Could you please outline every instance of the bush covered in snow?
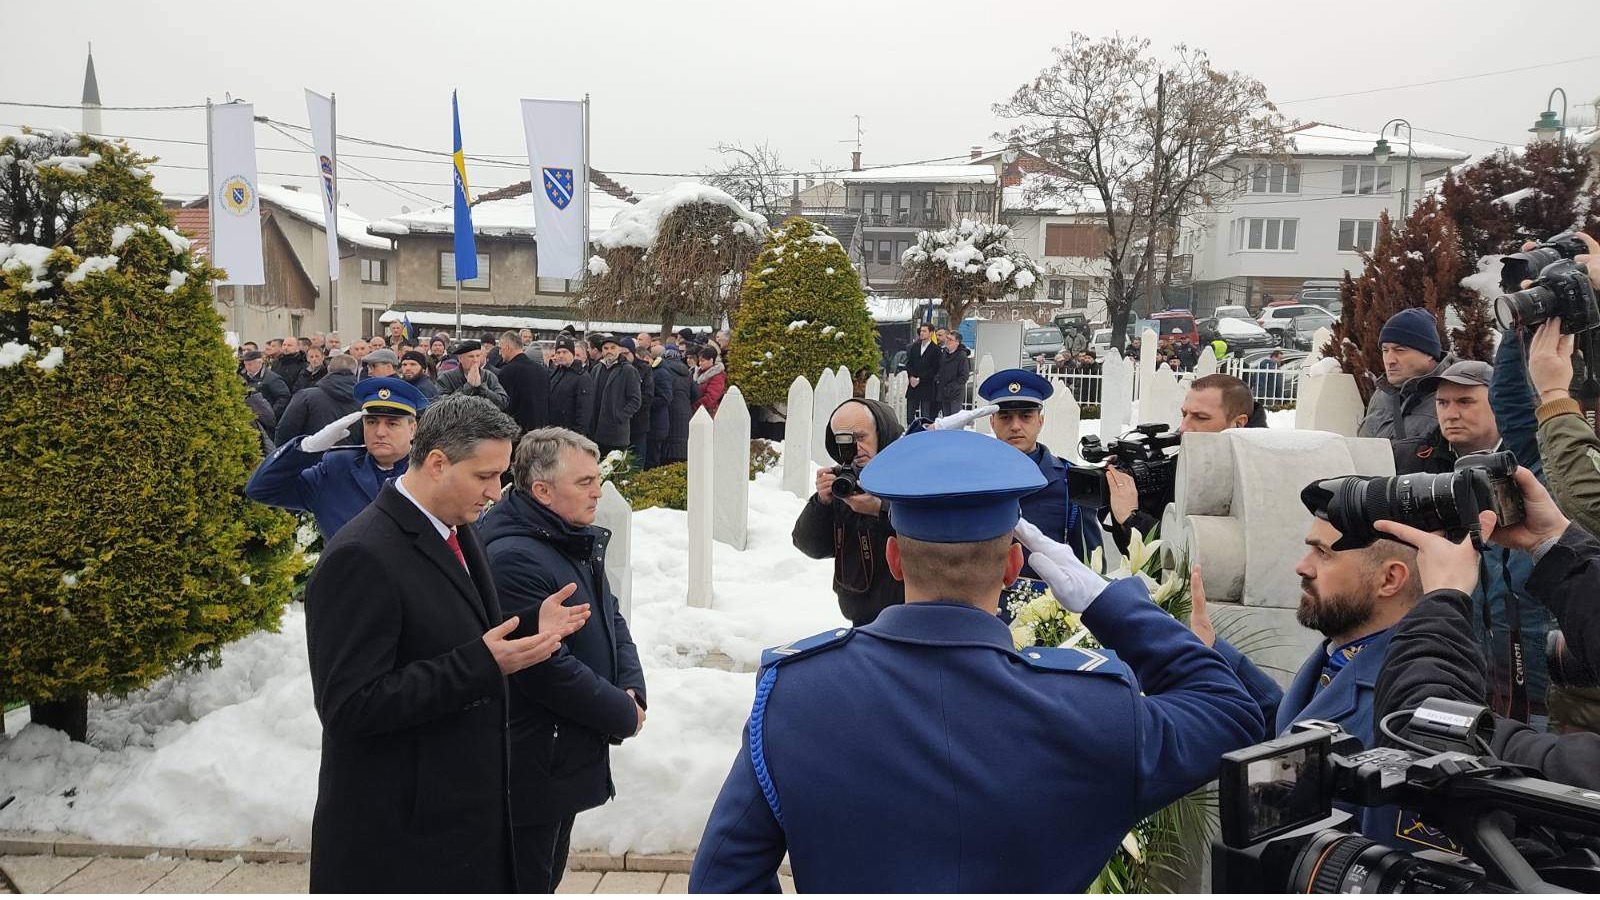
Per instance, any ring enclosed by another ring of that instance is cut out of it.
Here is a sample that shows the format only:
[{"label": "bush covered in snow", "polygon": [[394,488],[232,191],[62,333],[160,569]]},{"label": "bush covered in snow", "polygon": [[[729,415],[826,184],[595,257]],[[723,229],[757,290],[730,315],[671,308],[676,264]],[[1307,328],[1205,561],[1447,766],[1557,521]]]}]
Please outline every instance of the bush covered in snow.
[{"label": "bush covered in snow", "polygon": [[987,300],[996,300],[1011,296],[1029,297],[1040,277],[1037,267],[1025,251],[1007,246],[1012,231],[1009,226],[963,219],[958,225],[944,230],[919,232],[916,242],[903,253],[901,263],[905,270],[903,289],[908,296],[941,297],[953,323],[963,321],[971,312],[971,307]]},{"label": "bush covered in snow", "polygon": [[78,135],[0,140],[0,182],[8,186],[0,216],[0,245],[0,340],[13,364],[0,369],[0,700],[77,701],[91,693],[121,693],[146,685],[174,666],[212,657],[224,643],[278,623],[298,564],[291,517],[243,499],[241,488],[261,453],[208,286],[218,273],[190,252],[140,167],[148,162],[122,146]]},{"label": "bush covered in snow", "polygon": [[799,217],[789,219],[773,236],[746,275],[743,299],[733,322],[728,364],[731,380],[754,406],[785,403],[790,385],[798,375],[814,380],[822,370],[844,366],[855,373],[876,371],[879,360],[876,331],[856,272],[838,241],[824,227]]}]

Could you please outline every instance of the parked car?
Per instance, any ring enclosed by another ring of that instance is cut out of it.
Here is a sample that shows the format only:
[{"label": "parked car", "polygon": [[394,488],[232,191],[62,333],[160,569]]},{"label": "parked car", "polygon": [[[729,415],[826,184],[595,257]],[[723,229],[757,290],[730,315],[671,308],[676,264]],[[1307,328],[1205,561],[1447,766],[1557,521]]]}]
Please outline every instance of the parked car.
[{"label": "parked car", "polygon": [[1253,349],[1277,347],[1277,337],[1248,318],[1229,318],[1216,319],[1213,328],[1215,336],[1226,343],[1231,353]]},{"label": "parked car", "polygon": [[1321,306],[1337,318],[1342,312],[1341,283],[1338,279],[1314,279],[1303,282],[1294,299],[1300,303]]},{"label": "parked car", "polygon": [[1023,334],[1023,368],[1032,371],[1036,370],[1041,359],[1046,366],[1050,365],[1060,351],[1064,349],[1064,337],[1060,329],[1053,327],[1026,329]]},{"label": "parked car", "polygon": [[1198,343],[1199,339],[1197,324],[1193,313],[1187,310],[1169,310],[1152,314],[1151,319],[1155,324],[1155,329],[1159,339],[1169,339],[1175,342]]},{"label": "parked car", "polygon": [[1238,319],[1245,319],[1254,321],[1255,317],[1250,314],[1247,307],[1242,305],[1225,305],[1216,307],[1213,317],[1217,319],[1229,318]]},{"label": "parked car", "polygon": [[1308,345],[1312,335],[1318,328],[1331,326],[1335,319],[1324,307],[1307,304],[1271,304],[1262,310],[1258,323],[1263,328],[1272,333],[1281,347],[1296,347],[1302,339]]},{"label": "parked car", "polygon": [[1089,341],[1088,350],[1098,359],[1103,358],[1112,345],[1112,328],[1099,328],[1094,330]]}]

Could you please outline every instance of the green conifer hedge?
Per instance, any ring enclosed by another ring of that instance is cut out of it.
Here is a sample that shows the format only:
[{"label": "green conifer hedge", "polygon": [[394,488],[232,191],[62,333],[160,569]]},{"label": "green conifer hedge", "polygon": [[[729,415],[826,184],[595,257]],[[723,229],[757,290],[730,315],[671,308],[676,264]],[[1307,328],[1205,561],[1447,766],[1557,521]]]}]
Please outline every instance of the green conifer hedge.
[{"label": "green conifer hedge", "polygon": [[751,405],[773,405],[785,402],[793,379],[798,375],[814,381],[824,368],[847,367],[853,374],[876,372],[879,362],[876,328],[866,306],[858,275],[839,242],[823,227],[799,217],[789,219],[772,237],[746,275],[741,302],[733,324],[728,363],[731,383],[737,384]]}]

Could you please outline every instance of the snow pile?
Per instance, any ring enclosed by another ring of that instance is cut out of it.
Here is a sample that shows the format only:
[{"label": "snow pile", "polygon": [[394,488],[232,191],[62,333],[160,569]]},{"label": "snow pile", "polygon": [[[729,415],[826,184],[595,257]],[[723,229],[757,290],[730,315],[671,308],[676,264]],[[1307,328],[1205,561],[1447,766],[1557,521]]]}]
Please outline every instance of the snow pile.
[{"label": "snow pile", "polygon": [[35,364],[42,370],[47,371],[52,371],[60,365],[64,358],[64,350],[60,347],[51,347],[47,351]]},{"label": "snow pile", "polygon": [[22,361],[25,357],[34,352],[34,348],[29,344],[13,341],[9,341],[0,346],[0,369],[10,368]]},{"label": "snow pile", "polygon": [[54,167],[73,174],[83,175],[87,174],[87,170],[100,162],[102,158],[99,153],[91,153],[84,156],[56,156],[45,158],[38,163],[37,167]]},{"label": "snow pile", "polygon": [[1259,337],[1265,334],[1265,330],[1251,320],[1232,318],[1222,318],[1217,320],[1216,327],[1218,334],[1224,337]]},{"label": "snow pile", "polygon": [[188,279],[188,273],[178,270],[169,270],[169,282],[164,288],[164,292],[170,294],[174,293],[184,285]]},{"label": "snow pile", "polygon": [[767,227],[765,220],[747,209],[733,197],[720,189],[699,183],[682,183],[620,211],[613,220],[610,228],[593,240],[597,246],[607,249],[634,247],[649,250],[658,239],[661,222],[671,213],[682,206],[703,203],[724,206],[735,215],[732,231],[753,238],[763,233]]},{"label": "snow pile", "polygon": [[1462,279],[1461,286],[1473,291],[1487,300],[1493,300],[1504,294],[1500,284],[1502,275],[1503,264],[1501,255],[1487,255],[1479,259],[1477,272]]},{"label": "snow pile", "polygon": [[1310,376],[1320,376],[1338,373],[1342,371],[1342,365],[1337,357],[1325,357],[1318,360],[1304,370],[1303,375]]},{"label": "snow pile", "polygon": [[116,255],[108,256],[91,256],[83,259],[73,272],[64,279],[68,283],[81,283],[91,274],[108,271],[115,268],[119,260]]},{"label": "snow pile", "polygon": [[43,280],[48,273],[47,261],[55,248],[21,243],[12,244],[0,243],[0,269],[11,271],[29,270],[32,280]]},{"label": "snow pile", "polygon": [[588,272],[591,276],[601,277],[610,273],[610,265],[601,257],[596,255],[590,257],[587,264]]}]

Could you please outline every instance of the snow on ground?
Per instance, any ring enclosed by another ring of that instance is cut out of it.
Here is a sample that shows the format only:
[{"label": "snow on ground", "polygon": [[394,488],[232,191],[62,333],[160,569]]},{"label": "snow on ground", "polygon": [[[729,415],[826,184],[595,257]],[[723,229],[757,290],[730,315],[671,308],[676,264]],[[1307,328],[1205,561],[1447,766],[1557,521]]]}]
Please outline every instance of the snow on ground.
[{"label": "snow on ground", "polygon": [[[97,701],[90,712],[90,743],[75,745],[53,730],[8,722],[8,734],[0,737],[0,797],[17,796],[0,814],[0,828],[69,832],[108,842],[241,846],[255,840],[295,848],[308,847],[319,759],[320,727],[314,711],[307,667],[303,608],[288,609],[279,632],[253,635],[224,649],[221,667],[172,675],[126,698]],[[618,799],[577,817],[573,849],[655,852],[692,850],[740,742],[761,649],[846,624],[831,591],[831,561],[808,560],[793,549],[788,536],[804,502],[780,490],[780,469],[761,474],[750,486],[750,546],[743,554],[719,543],[714,550],[714,609],[693,609],[685,605],[687,558],[686,513],[654,508],[634,514],[632,632],[645,669],[650,704],[646,729],[611,753]],[[737,672],[698,666],[712,652],[728,656]],[[1267,414],[1272,428],[1293,428],[1293,410]],[[1081,434],[1098,434],[1099,420],[1082,421]]]}]

